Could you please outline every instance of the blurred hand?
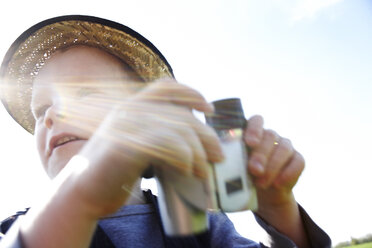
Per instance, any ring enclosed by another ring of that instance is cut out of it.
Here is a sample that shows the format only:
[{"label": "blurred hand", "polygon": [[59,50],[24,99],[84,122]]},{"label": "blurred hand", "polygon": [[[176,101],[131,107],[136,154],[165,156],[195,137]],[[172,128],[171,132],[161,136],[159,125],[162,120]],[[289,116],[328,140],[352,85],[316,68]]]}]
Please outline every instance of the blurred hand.
[{"label": "blurred hand", "polygon": [[212,112],[213,108],[198,92],[186,86],[170,80],[163,80],[151,84],[116,105],[105,118],[84,148],[82,154],[95,165],[89,166],[89,172],[82,174],[84,180],[78,180],[85,195],[83,199],[89,199],[91,205],[100,206],[104,214],[114,211],[121,206],[132,186],[140,177],[149,164],[163,167],[167,170],[176,170],[186,175],[194,175],[202,178],[206,176],[206,169],[210,162],[219,162],[223,157],[222,152],[217,135],[211,128],[203,124],[193,116],[192,109],[204,112]]},{"label": "blurred hand", "polygon": [[209,161],[213,162],[220,161],[223,155],[218,138],[213,130],[196,119],[191,110],[194,109],[203,112],[213,112],[213,107],[203,97],[200,93],[184,85],[177,83],[173,80],[169,79],[149,84],[147,87],[115,108],[112,112],[106,119],[101,128],[106,130],[108,136],[116,140],[119,147],[121,140],[126,140],[130,142],[133,147],[145,163],[171,167],[187,175],[193,174],[202,177],[206,176],[206,170]]}]

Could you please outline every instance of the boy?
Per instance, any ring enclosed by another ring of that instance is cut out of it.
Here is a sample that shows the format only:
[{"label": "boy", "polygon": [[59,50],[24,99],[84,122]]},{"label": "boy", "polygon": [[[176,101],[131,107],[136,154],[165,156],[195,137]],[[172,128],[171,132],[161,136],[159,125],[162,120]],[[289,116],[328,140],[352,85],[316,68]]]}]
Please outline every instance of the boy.
[{"label": "boy", "polygon": [[[213,107],[196,91],[186,86],[175,82],[171,67],[163,56],[150,42],[134,31],[117,23],[93,17],[81,16],[64,16],[47,20],[32,27],[21,35],[8,51],[1,68],[1,78],[3,85],[2,99],[8,111],[18,123],[35,136],[37,148],[45,170],[53,182],[54,187],[39,206],[33,206],[18,227],[14,225],[0,244],[6,247],[18,244],[27,247],[152,247],[260,247],[260,245],[239,236],[224,214],[209,214],[209,231],[192,237],[172,238],[165,236],[158,216],[156,201],[152,195],[142,193],[138,183],[150,164],[165,170],[172,170],[205,180],[208,162],[219,162],[224,158],[216,135],[213,130],[196,120],[190,110],[194,109],[206,113],[213,112]],[[281,137],[275,131],[263,129],[263,117],[254,116],[248,120],[244,141],[253,150],[247,165],[257,187],[259,207],[256,213],[258,221],[270,233],[274,247],[330,247],[329,237],[316,226],[295,201],[292,190],[304,167],[304,159],[292,146],[289,140]]]}]

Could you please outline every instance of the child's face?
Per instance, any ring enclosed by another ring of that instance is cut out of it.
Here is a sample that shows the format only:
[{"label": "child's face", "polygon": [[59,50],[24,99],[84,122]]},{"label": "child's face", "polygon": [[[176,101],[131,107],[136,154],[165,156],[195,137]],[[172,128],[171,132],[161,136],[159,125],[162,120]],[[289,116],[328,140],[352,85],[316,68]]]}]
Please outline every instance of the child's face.
[{"label": "child's face", "polygon": [[35,129],[35,135],[38,151],[45,170],[51,178],[55,177],[63,168],[73,156],[77,154],[97,128],[111,108],[134,93],[135,88],[133,82],[140,82],[133,71],[115,57],[95,48],[80,46],[76,46],[65,51],[54,54],[40,71],[34,81],[31,107],[36,120]]}]

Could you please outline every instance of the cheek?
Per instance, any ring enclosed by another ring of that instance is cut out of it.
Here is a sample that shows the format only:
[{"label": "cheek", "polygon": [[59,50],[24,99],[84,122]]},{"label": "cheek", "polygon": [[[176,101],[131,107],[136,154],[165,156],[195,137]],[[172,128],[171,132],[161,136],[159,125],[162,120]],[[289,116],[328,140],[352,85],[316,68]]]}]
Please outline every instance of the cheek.
[{"label": "cheek", "polygon": [[36,122],[35,130],[35,134],[34,134],[36,145],[37,151],[38,149],[39,156],[45,170],[46,170],[47,163],[46,154],[46,147],[47,149],[46,142],[47,144],[46,137],[46,130],[42,128]]},{"label": "cheek", "polygon": [[60,173],[60,172],[67,164],[71,159],[73,156],[77,155],[84,145],[85,145],[86,141],[84,140],[78,140],[80,141],[76,141],[68,143],[55,149],[52,154],[48,160],[48,166],[46,167],[47,173],[51,179],[52,178],[53,178]]},{"label": "cheek", "polygon": [[113,101],[108,100],[101,104],[101,99],[96,100],[94,99],[88,98],[80,101],[71,102],[66,108],[65,113],[64,125],[69,127],[73,129],[82,136],[87,138],[91,136],[92,134],[98,127],[115,104]]}]

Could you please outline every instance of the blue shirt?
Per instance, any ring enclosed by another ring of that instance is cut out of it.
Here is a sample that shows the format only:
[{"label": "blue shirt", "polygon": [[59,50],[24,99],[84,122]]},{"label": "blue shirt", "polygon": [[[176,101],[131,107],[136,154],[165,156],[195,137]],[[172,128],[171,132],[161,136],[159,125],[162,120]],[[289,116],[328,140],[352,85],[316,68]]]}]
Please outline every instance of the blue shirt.
[{"label": "blue shirt", "polygon": [[[262,243],[259,244],[240,235],[235,229],[233,224],[224,213],[218,212],[208,213],[209,228],[208,232],[195,236],[180,238],[170,238],[165,236],[155,204],[131,205],[125,206],[119,209],[116,213],[99,220],[99,230],[93,239],[91,247],[115,247],[119,248],[126,247],[147,248],[196,247],[229,248],[248,248],[265,247]],[[321,248],[331,247],[331,241],[327,234],[316,225],[302,208],[299,206],[302,219],[312,247]],[[258,223],[266,230],[270,237],[271,241],[271,247],[288,248],[297,247],[292,241],[256,216]],[[17,221],[9,234],[5,235],[3,241],[0,236],[0,247],[13,248],[22,248],[23,246],[18,232]],[[18,215],[5,222],[0,223],[0,234],[12,224]],[[20,215],[26,212],[19,212]],[[109,243],[111,245],[104,245]]]},{"label": "blue shirt", "polygon": [[[102,219],[99,223],[100,226],[117,248],[131,247],[142,248],[174,247],[169,245],[169,241],[165,241],[165,236],[155,208],[152,204],[145,204],[141,205],[131,205],[122,207],[119,211],[112,215]],[[233,224],[225,214],[220,212],[208,213],[209,230],[207,235],[212,248],[249,248],[266,247],[262,244],[259,244],[240,235],[235,229]],[[304,223],[314,247],[320,248],[325,247],[331,247],[331,243],[329,238],[307,215],[305,211],[300,207],[301,213],[304,218]],[[256,217],[258,223],[269,233],[271,240],[271,247],[297,247],[289,238],[278,232],[272,227],[268,225],[260,218]],[[176,239],[176,243],[183,242]],[[179,247],[185,247],[181,245]]]}]

